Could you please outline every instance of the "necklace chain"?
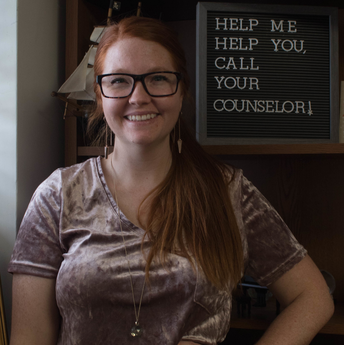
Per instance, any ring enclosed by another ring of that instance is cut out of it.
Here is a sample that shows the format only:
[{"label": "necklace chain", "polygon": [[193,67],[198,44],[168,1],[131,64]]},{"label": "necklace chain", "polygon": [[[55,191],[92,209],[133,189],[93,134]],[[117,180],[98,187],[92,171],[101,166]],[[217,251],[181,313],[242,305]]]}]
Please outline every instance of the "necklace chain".
[{"label": "necklace chain", "polygon": [[[122,226],[122,222],[119,205],[118,202],[116,184],[116,174],[115,170],[113,166],[112,159],[110,158],[111,165],[114,175],[114,183],[115,199],[117,207],[116,212],[119,219],[120,226],[123,243],[125,252],[126,259],[127,259],[129,275],[130,279],[131,289],[133,301],[135,316],[135,325],[131,331],[131,335],[134,337],[136,336],[140,336],[142,331],[140,327],[138,330],[139,323],[139,318],[141,307],[143,295],[145,287],[145,278],[144,280],[140,297],[138,309],[137,310],[136,305],[133,285],[132,276],[130,265],[130,263],[127,252],[126,243],[123,232]],[[137,332],[138,331],[138,334],[136,334]]]}]

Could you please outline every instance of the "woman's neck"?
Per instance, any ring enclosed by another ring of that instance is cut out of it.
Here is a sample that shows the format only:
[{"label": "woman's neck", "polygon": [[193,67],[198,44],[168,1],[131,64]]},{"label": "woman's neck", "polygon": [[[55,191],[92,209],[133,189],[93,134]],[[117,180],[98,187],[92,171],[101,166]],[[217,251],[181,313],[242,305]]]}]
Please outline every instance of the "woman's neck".
[{"label": "woman's neck", "polygon": [[[162,182],[166,176],[171,166],[172,158],[169,143],[167,147],[160,146],[156,148],[131,150],[127,148],[123,149],[120,144],[116,143],[113,153],[105,160],[102,163],[106,181],[113,195],[121,210],[132,223],[141,227],[138,217],[138,211],[141,204],[148,194]],[[147,213],[150,208],[150,198],[148,198],[140,211],[141,222],[145,224]]]},{"label": "woman's neck", "polygon": [[153,147],[143,147],[139,145],[123,146],[119,142],[115,144],[114,151],[109,157],[109,160],[112,160],[112,173],[114,178],[121,184],[122,188],[128,189],[135,188],[142,188],[146,190],[151,190],[161,183],[166,176],[170,168],[172,160],[171,150],[170,152],[169,142],[162,143]]}]

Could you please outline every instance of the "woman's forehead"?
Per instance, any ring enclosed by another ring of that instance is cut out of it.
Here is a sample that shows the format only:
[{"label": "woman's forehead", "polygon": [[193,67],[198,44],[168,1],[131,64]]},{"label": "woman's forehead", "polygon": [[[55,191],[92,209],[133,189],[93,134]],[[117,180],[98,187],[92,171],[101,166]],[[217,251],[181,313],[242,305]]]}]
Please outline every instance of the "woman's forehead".
[{"label": "woman's forehead", "polygon": [[[105,55],[103,67],[103,73],[112,73],[118,70],[119,71],[136,74],[147,73],[152,70],[153,71],[158,69],[155,68],[160,68],[164,70],[175,70],[172,57],[168,50],[160,44],[156,42],[134,37],[124,38],[117,41],[109,47]],[[144,70],[140,72],[127,71],[132,69],[139,70]]]}]

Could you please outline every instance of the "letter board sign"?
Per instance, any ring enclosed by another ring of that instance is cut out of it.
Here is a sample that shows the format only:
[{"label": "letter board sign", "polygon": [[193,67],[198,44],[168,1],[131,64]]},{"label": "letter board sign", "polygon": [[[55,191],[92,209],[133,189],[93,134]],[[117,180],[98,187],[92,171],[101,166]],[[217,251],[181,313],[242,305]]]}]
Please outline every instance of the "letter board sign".
[{"label": "letter board sign", "polygon": [[339,108],[338,47],[338,16],[336,8],[305,6],[286,6],[215,3],[205,3],[197,4],[197,71],[196,75],[197,119],[196,130],[199,142],[204,145],[291,143],[315,143],[338,142]]}]

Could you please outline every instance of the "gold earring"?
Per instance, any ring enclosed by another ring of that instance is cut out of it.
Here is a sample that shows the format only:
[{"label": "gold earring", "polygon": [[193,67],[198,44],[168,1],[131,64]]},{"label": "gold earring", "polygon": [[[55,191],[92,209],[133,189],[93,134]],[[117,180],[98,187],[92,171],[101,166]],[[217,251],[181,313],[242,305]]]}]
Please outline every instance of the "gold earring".
[{"label": "gold earring", "polygon": [[[178,120],[179,134],[179,138],[177,142],[179,154],[181,153],[182,149],[182,142],[181,138],[180,123],[180,116]],[[182,115],[182,112],[181,113]]]},{"label": "gold earring", "polygon": [[173,129],[173,135],[171,131],[171,137],[173,145],[175,144],[176,140],[176,125]]}]

